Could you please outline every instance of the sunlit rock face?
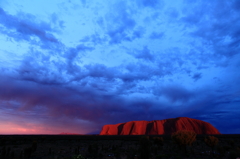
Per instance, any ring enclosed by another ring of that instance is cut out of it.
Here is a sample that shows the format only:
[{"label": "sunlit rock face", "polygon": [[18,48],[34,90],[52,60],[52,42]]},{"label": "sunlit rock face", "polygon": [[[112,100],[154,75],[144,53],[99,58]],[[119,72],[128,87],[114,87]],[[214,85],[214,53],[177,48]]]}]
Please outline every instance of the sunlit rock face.
[{"label": "sunlit rock face", "polygon": [[199,120],[186,117],[180,117],[176,118],[172,118],[163,120],[143,121],[132,121],[124,123],[121,123],[113,125],[104,125],[100,134],[101,135],[154,135],[171,134],[179,130],[189,130],[193,131],[197,134],[220,134],[220,132],[213,126],[209,123],[204,121]]}]

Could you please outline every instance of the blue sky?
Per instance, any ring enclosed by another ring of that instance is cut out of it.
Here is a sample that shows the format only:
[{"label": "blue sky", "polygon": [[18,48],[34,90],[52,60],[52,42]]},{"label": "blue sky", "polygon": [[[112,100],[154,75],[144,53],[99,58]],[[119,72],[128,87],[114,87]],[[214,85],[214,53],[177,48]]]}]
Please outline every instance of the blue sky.
[{"label": "blue sky", "polygon": [[104,0],[75,0],[53,0],[47,3],[39,0],[8,0],[0,2],[0,130],[0,134],[58,134],[62,132],[86,134],[100,132],[103,125],[108,124],[115,124],[135,120],[158,120],[179,117],[189,117],[209,122],[222,133],[229,134],[240,134],[240,72],[240,0],[214,0],[210,1],[188,0],[171,1],[167,0],[133,0],[129,1],[119,0],[108,1]]}]

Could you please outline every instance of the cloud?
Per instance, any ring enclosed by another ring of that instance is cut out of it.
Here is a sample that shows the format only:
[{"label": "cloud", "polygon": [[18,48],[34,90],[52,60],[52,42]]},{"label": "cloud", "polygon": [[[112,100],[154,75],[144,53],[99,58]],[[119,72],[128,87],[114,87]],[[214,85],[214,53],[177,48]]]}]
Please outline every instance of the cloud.
[{"label": "cloud", "polygon": [[92,65],[85,65],[85,67],[88,71],[88,76],[96,78],[105,78],[109,80],[114,80],[114,78],[117,78],[118,71],[117,69],[113,67],[114,68],[106,67],[105,65],[101,64],[96,64]]},{"label": "cloud", "polygon": [[237,10],[235,11],[240,11],[240,2],[237,0],[236,0],[232,3],[232,7],[235,9]]},{"label": "cloud", "polygon": [[81,42],[88,43],[88,42],[93,44],[95,46],[103,44],[107,42],[108,41],[106,36],[102,36],[98,33],[92,33],[94,34],[85,37],[80,40]]},{"label": "cloud", "polygon": [[[89,10],[93,15],[87,17],[89,28],[76,28],[72,26],[72,20],[81,23],[86,19],[80,15],[74,18],[76,8],[71,14],[69,19],[63,16],[56,9],[49,16],[49,22],[41,20],[34,13],[28,14],[20,12],[16,15],[11,15],[6,9],[0,9],[0,31],[4,37],[13,39],[20,45],[25,45],[18,50],[11,46],[19,47],[13,42],[9,42],[5,49],[0,54],[10,52],[16,56],[4,56],[3,63],[15,63],[10,67],[1,64],[0,85],[0,105],[1,121],[9,121],[9,125],[19,124],[19,129],[35,130],[37,127],[41,127],[41,132],[66,132],[61,127],[68,128],[76,132],[99,132],[103,124],[114,124],[132,120],[157,120],[179,116],[186,116],[211,121],[215,124],[217,120],[223,121],[229,118],[230,114],[237,118],[237,111],[233,111],[238,100],[238,86],[239,46],[240,24],[237,20],[239,11],[238,2],[207,2],[197,1],[184,3],[174,8],[164,8],[163,2],[152,0],[129,1],[122,1],[111,2],[98,9],[82,0],[82,6],[87,15]],[[74,29],[74,36],[68,35],[70,29]],[[218,125],[222,131],[224,126]],[[42,126],[49,130],[43,131]],[[231,124],[225,127],[229,128]]]},{"label": "cloud", "polygon": [[[198,119],[210,120],[210,117],[202,118],[206,115],[214,116],[211,112],[221,104],[215,102],[219,99],[219,95],[214,94],[212,90],[193,90],[177,85],[169,85],[152,88],[147,87],[151,93],[153,89],[154,91],[152,95],[159,97],[165,97],[169,100],[164,102],[160,100],[151,97],[131,96],[136,92],[138,85],[136,82],[126,82],[121,85],[115,81],[110,81],[107,85],[105,82],[101,83],[101,80],[95,80],[95,78],[104,78],[104,74],[101,72],[106,72],[106,77],[111,79],[113,76],[108,77],[107,72],[109,71],[106,66],[92,65],[86,67],[92,73],[85,77],[87,83],[83,86],[84,79],[76,83],[74,82],[59,86],[60,85],[49,85],[23,80],[18,80],[11,78],[2,77],[0,83],[0,98],[4,101],[14,101],[20,103],[14,107],[13,103],[8,109],[8,111],[16,113],[15,118],[17,119],[28,112],[32,112],[33,116],[28,116],[28,121],[34,122],[37,116],[38,120],[47,125],[47,127],[53,126],[58,124],[60,129],[59,122],[68,126],[67,127],[75,132],[100,131],[102,125],[107,124],[112,124],[134,120],[153,120],[153,117],[158,120],[171,117],[182,116],[192,117]],[[73,129],[75,124],[86,129],[85,131],[78,129]],[[103,87],[105,90],[100,93],[98,88]],[[45,123],[44,118],[50,118]],[[135,69],[133,66],[128,69]],[[214,114],[219,114],[219,112],[215,112]],[[39,116],[40,114],[44,115],[43,117]],[[141,93],[145,94],[146,90]],[[52,120],[53,118],[59,120]],[[117,76],[118,72],[114,75]],[[115,74],[109,73],[111,75]],[[70,122],[72,126],[69,125]]]},{"label": "cloud", "polygon": [[194,98],[195,98],[196,94],[193,92],[185,88],[178,85],[171,85],[167,86],[164,86],[155,88],[154,91],[154,95],[159,96],[163,96],[167,97],[170,101],[174,103],[175,102],[185,102],[185,103],[189,101]]},{"label": "cloud", "polygon": [[[51,85],[43,85],[31,82],[23,81],[17,81],[10,79],[0,80],[6,84],[0,86],[2,91],[0,92],[1,100],[12,101],[16,101],[20,103],[19,107],[16,111],[23,111],[34,110],[39,107],[42,107],[42,110],[48,110],[48,115],[55,117],[67,116],[69,118],[74,118],[76,117],[85,120],[91,120],[92,116],[90,115],[94,112],[90,112],[94,109],[100,109],[93,105],[95,99],[97,99],[93,91],[91,91],[86,88],[82,90],[80,88],[77,92],[67,88],[62,87],[58,87]],[[94,116],[97,117],[97,115]]]},{"label": "cloud", "polygon": [[158,8],[162,8],[164,6],[164,2],[163,1],[153,0],[140,0],[136,2],[138,3],[144,7]]},{"label": "cloud", "polygon": [[179,17],[179,14],[177,10],[173,8],[170,8],[164,13],[170,17],[170,20],[169,21],[173,22],[172,19],[177,20],[175,19]]},{"label": "cloud", "polygon": [[[2,27],[1,31],[9,36],[14,38],[16,40],[23,40],[34,41],[29,37],[34,36],[35,36],[39,38],[42,42],[42,44],[45,43],[49,42],[52,43],[59,43],[59,42],[55,36],[49,32],[53,31],[50,25],[44,22],[36,23],[33,22],[27,19],[27,17],[23,19],[21,19],[18,17],[7,14],[1,7],[0,10],[0,21],[3,26],[5,26],[4,30]],[[45,44],[43,47],[46,46]]]},{"label": "cloud", "polygon": [[192,78],[195,80],[193,81],[196,81],[200,79],[201,79],[202,75],[201,73],[195,73]]},{"label": "cloud", "polygon": [[54,14],[51,14],[50,19],[51,17],[51,23],[55,24],[56,25],[62,29],[64,29],[65,28],[64,23],[66,23],[62,20],[59,20],[59,18],[57,14],[56,13],[52,13]]},{"label": "cloud", "polygon": [[134,29],[132,35],[131,40],[137,39],[138,38],[142,38],[143,37],[145,33],[145,29],[142,27],[136,27],[138,28]]},{"label": "cloud", "polygon": [[[113,122],[120,122],[122,117],[129,114],[130,116],[135,110],[127,110],[130,105],[134,105],[139,104],[139,107],[145,107],[146,104],[142,105],[140,103],[130,104],[133,102],[124,102],[124,100],[114,95],[109,95],[99,94],[90,87],[87,86],[79,88],[73,85],[71,86],[62,87],[51,85],[44,85],[27,81],[16,80],[8,78],[1,78],[0,93],[1,100],[8,101],[14,101],[20,104],[15,107],[9,107],[8,111],[16,113],[17,111],[16,120],[23,113],[32,112],[38,114],[44,114],[49,117],[48,125],[55,124],[54,119],[52,122],[52,118],[63,119],[65,124],[68,125],[68,122],[74,122],[69,119],[81,120],[79,127],[85,126],[86,127],[85,123],[92,125],[91,128],[99,124],[101,125],[110,121]],[[29,121],[35,121],[35,116],[29,116]],[[44,122],[44,117],[39,116],[37,115],[39,119],[37,120]]]},{"label": "cloud", "polygon": [[123,80],[125,82],[131,82],[146,81],[151,79],[152,77],[157,75],[156,72],[156,68],[153,67],[146,64],[136,63],[138,64],[127,64],[126,67],[127,72],[123,73],[120,74],[119,78]]},{"label": "cloud", "polygon": [[[233,7],[233,3],[229,2],[221,1],[220,3],[215,1],[209,2],[201,2],[199,1],[189,9],[181,20],[186,27],[193,30],[189,32],[189,35],[201,41],[200,45],[198,47],[206,48],[206,51],[212,50],[214,54],[211,59],[217,61],[225,57],[232,57],[239,53],[237,50],[239,49],[238,42],[239,44],[239,32],[240,34],[239,28],[240,24],[237,20],[238,11]],[[205,7],[204,12],[202,11]]]},{"label": "cloud", "polygon": [[148,48],[147,46],[144,46],[142,50],[137,50],[137,53],[132,54],[135,58],[140,59],[144,59],[142,60],[153,62],[155,60],[154,57],[154,56]]},{"label": "cloud", "polygon": [[[124,40],[128,40],[127,41],[131,40],[127,32],[131,30],[135,27],[136,23],[136,22],[132,17],[132,16],[126,9],[127,5],[125,2],[121,1],[119,2],[117,2],[107,15],[105,17],[107,24],[107,35],[109,36],[110,40],[110,44],[116,44],[120,43]],[[116,14],[112,14],[113,11]]]},{"label": "cloud", "polygon": [[79,44],[79,45],[75,47],[67,48],[66,52],[65,53],[65,57],[67,61],[67,67],[65,67],[67,70],[69,74],[78,74],[80,70],[80,67],[76,64],[74,62],[79,55],[80,58],[84,56],[85,53],[91,51],[95,49],[92,47],[86,46],[82,44]]},{"label": "cloud", "polygon": [[159,33],[155,32],[152,32],[150,36],[151,39],[161,39],[164,35],[164,33],[163,32]]},{"label": "cloud", "polygon": [[150,79],[155,76],[160,77],[165,75],[169,73],[167,72],[161,72],[159,68],[154,66],[150,66],[146,64],[142,64],[136,63],[128,64],[127,62],[127,64],[116,67],[108,67],[105,65],[101,64],[97,64],[83,65],[85,66],[80,69],[83,70],[77,73],[79,74],[75,76],[75,80],[81,80],[88,77],[95,78],[95,80],[107,80],[104,82],[110,82],[110,81],[118,83],[117,80],[121,80],[125,84],[129,82],[136,82],[152,80]]},{"label": "cloud", "polygon": [[156,0],[142,0],[143,5],[153,7],[157,5],[158,3],[158,1]]}]

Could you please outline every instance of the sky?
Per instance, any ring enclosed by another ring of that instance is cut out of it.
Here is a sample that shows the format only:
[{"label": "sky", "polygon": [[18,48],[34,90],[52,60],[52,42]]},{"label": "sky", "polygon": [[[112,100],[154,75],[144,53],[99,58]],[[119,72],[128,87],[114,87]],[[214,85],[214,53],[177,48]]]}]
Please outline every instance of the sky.
[{"label": "sky", "polygon": [[58,134],[62,133],[93,134],[99,134],[103,125],[121,123],[136,120],[159,120],[180,117],[188,117],[209,122],[223,134],[240,134],[240,9],[240,0],[213,0],[209,1],[195,0],[130,0],[53,0],[49,1],[33,0],[6,0],[0,2],[0,134]]}]

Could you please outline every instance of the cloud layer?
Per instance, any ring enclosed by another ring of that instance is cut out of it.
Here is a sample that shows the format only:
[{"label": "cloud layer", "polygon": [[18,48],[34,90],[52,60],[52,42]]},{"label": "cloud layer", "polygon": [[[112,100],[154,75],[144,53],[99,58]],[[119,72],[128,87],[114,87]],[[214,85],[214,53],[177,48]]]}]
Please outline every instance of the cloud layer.
[{"label": "cloud layer", "polygon": [[37,5],[47,8],[43,11],[33,7],[33,2],[16,2],[0,3],[0,39],[1,43],[0,56],[0,120],[3,126],[0,130],[1,134],[18,133],[39,133],[48,134],[65,132],[74,133],[99,133],[103,124],[114,124],[134,120],[158,120],[175,117],[186,116],[210,122],[222,133],[240,133],[238,126],[240,122],[239,118],[240,88],[239,84],[240,78],[239,70],[240,64],[239,44],[240,24],[237,19],[240,13],[240,3],[236,1],[214,1],[208,2],[184,0],[172,5],[169,1],[139,0],[129,2],[120,0],[112,2],[99,1],[88,3],[84,1],[78,2],[53,1],[47,5],[42,2]]}]

